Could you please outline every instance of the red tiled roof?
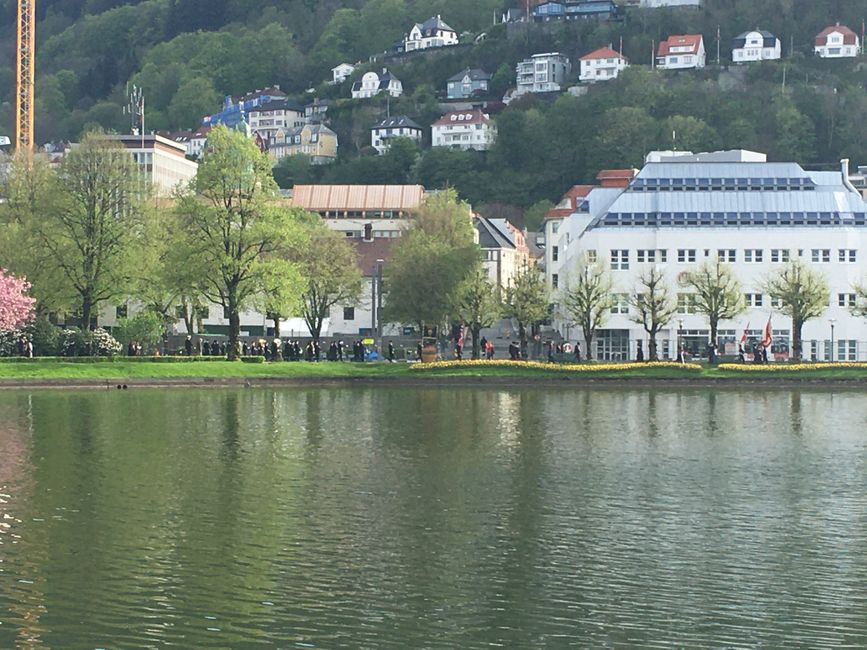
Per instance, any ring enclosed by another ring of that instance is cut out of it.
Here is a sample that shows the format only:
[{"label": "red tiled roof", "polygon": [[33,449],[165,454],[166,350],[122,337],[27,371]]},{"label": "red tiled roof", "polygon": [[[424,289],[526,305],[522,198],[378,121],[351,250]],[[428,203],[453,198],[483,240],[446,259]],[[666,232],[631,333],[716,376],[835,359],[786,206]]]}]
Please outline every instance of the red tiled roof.
[{"label": "red tiled roof", "polygon": [[607,170],[602,170],[598,173],[596,178],[601,181],[603,180],[626,179],[631,180],[636,174],[636,169],[609,169]]},{"label": "red tiled roof", "polygon": [[691,54],[698,54],[703,39],[702,35],[672,35],[665,41],[660,42],[658,52],[658,56],[663,57],[668,56],[671,48],[676,47],[690,47]]},{"label": "red tiled roof", "polygon": [[490,122],[490,117],[478,109],[474,109],[467,111],[459,111],[449,112],[433,123],[432,126],[454,125],[463,124],[484,124]]},{"label": "red tiled roof", "polygon": [[821,32],[816,36],[815,43],[816,46],[823,46],[827,45],[827,37],[832,33],[837,32],[843,35],[844,44],[849,45],[855,45],[857,41],[857,35],[848,27],[838,23],[837,25],[828,27]]},{"label": "red tiled roof", "polygon": [[618,52],[609,47],[602,47],[579,58],[582,60],[593,60],[615,58],[626,60],[626,57],[623,56]]},{"label": "red tiled roof", "polygon": [[563,218],[568,216],[577,210],[580,199],[585,198],[591,191],[597,187],[593,185],[574,185],[566,192],[560,202],[568,199],[570,208],[562,208],[556,207],[548,211],[546,214],[547,219]]}]

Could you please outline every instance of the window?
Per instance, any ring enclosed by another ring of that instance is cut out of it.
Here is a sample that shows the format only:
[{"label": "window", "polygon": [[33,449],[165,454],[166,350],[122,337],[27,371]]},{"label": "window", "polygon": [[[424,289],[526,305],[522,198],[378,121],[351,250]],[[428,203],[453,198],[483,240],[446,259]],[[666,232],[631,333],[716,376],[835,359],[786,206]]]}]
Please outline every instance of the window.
[{"label": "window", "polygon": [[838,261],[841,263],[855,263],[857,260],[857,251],[854,249],[838,249]]},{"label": "window", "polygon": [[223,310],[223,319],[229,320],[230,316],[230,312],[228,307],[224,307]]},{"label": "window", "polygon": [[856,304],[856,294],[852,293],[839,293],[838,296],[838,307],[854,307]]},{"label": "window", "polygon": [[696,249],[678,249],[678,263],[694,263],[696,260]]},{"label": "window", "polygon": [[830,262],[830,249],[811,249],[811,261],[814,263],[826,263]]},{"label": "window", "polygon": [[788,263],[790,258],[789,254],[791,252],[787,249],[771,249],[771,263]]},{"label": "window", "polygon": [[587,258],[589,263],[594,264],[597,262],[597,251],[595,250],[589,250],[585,253],[587,254]]},{"label": "window", "polygon": [[557,260],[558,262],[559,253],[558,246],[553,246],[552,249],[552,261],[556,262]]},{"label": "window", "polygon": [[770,303],[771,308],[778,309],[782,308],[782,301],[780,298],[771,296],[769,300],[769,305]]},{"label": "window", "polygon": [[637,261],[640,263],[648,262],[646,263],[654,263],[656,260],[656,251],[652,249],[649,250],[645,249],[639,249],[637,252]]},{"label": "window", "polygon": [[629,314],[629,295],[627,294],[618,293],[612,295],[612,301],[610,311],[613,314]]},{"label": "window", "polygon": [[763,260],[763,249],[746,249],[744,252],[744,261],[747,263],[761,263]]},{"label": "window", "polygon": [[857,340],[839,340],[837,343],[837,354],[836,361],[857,361]]},{"label": "window", "polygon": [[718,259],[723,262],[727,262],[732,263],[736,262],[736,249],[719,249],[717,253]]},{"label": "window", "polygon": [[695,294],[687,293],[677,293],[677,314],[691,314],[696,313],[696,299]]},{"label": "window", "polygon": [[663,263],[667,263],[667,250],[665,249],[659,249],[658,248],[657,253],[658,262]]},{"label": "window", "polygon": [[552,274],[552,288],[557,289],[559,285],[559,279],[558,274],[554,273],[556,274]]},{"label": "window", "polygon": [[763,294],[746,293],[745,296],[745,301],[748,307],[763,307]]},{"label": "window", "polygon": [[343,307],[343,321],[355,321],[355,307]]},{"label": "window", "polygon": [[611,268],[614,270],[625,270],[629,269],[629,250],[618,250],[610,250]]},{"label": "window", "polygon": [[116,308],[116,319],[126,318],[128,315],[128,305],[117,305]]}]

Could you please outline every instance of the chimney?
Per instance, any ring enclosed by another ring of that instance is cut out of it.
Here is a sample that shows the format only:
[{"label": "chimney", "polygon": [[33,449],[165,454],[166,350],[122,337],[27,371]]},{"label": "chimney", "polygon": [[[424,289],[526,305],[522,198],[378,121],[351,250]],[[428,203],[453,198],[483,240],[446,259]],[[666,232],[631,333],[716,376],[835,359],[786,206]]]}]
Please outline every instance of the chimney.
[{"label": "chimney", "polygon": [[850,160],[847,158],[845,158],[840,161],[841,169],[842,181],[845,187],[852,192],[859,193],[857,189],[853,186],[850,179],[849,166]]},{"label": "chimney", "polygon": [[373,223],[366,223],[364,226],[364,241],[369,242],[373,241]]}]

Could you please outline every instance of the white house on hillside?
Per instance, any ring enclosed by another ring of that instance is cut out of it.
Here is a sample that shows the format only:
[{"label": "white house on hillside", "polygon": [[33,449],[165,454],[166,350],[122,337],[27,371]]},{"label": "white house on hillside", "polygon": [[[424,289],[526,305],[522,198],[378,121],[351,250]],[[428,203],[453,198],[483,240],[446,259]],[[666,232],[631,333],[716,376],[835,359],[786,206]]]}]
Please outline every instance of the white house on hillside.
[{"label": "white house on hillside", "polygon": [[270,143],[279,131],[284,131],[288,128],[303,126],[307,121],[304,108],[289,100],[271,100],[249,110],[248,117],[249,126],[252,132],[260,136],[265,143]]},{"label": "white house on hillside", "polygon": [[458,34],[437,15],[420,24],[415,24],[403,41],[403,49],[407,52],[424,49],[458,45]]},{"label": "white house on hillside", "polygon": [[732,59],[733,63],[741,63],[768,60],[777,60],[781,58],[781,44],[779,39],[768,31],[759,30],[742,33],[733,40]]},{"label": "white house on hillside", "polygon": [[568,57],[557,52],[536,54],[518,63],[516,68],[517,74],[517,87],[514,96],[520,96],[527,93],[559,92],[571,73],[571,64]]},{"label": "white house on hillside", "polygon": [[398,137],[408,138],[420,144],[422,140],[423,131],[419,125],[409,118],[405,116],[388,117],[371,128],[371,145],[379,154],[383,154],[388,148],[391,140]]},{"label": "white house on hillside", "polygon": [[355,70],[355,66],[347,63],[341,63],[333,68],[332,71],[333,76],[332,85],[336,85],[341,83],[347,79]]},{"label": "white house on hillside", "polygon": [[372,71],[364,74],[361,80],[354,83],[351,90],[352,98],[357,99],[369,98],[377,95],[381,92],[386,92],[393,97],[399,97],[403,92],[402,83],[387,70],[387,68],[383,68],[381,75]]},{"label": "white house on hillside", "polygon": [[580,58],[580,67],[579,80],[586,82],[606,81],[617,77],[621,71],[628,67],[628,60],[623,55],[609,47],[605,47],[596,50]]},{"label": "white house on hillside", "polygon": [[706,63],[706,53],[702,35],[674,35],[659,44],[657,55],[657,67],[670,70],[704,68]]},{"label": "white house on hillside", "polygon": [[859,37],[849,28],[838,23],[836,25],[826,28],[815,37],[815,54],[822,58],[853,58],[859,55],[861,46]]},{"label": "white house on hillside", "polygon": [[496,125],[487,114],[478,109],[474,109],[470,111],[458,111],[448,113],[432,124],[432,147],[449,147],[464,150],[475,150],[480,151],[490,149],[496,140],[497,132]]}]

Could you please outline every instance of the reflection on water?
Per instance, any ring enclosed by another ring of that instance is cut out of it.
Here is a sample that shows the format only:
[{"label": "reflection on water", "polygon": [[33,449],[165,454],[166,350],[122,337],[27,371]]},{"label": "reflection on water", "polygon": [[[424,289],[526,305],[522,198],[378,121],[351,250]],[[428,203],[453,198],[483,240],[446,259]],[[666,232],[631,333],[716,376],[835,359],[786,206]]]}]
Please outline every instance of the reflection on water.
[{"label": "reflection on water", "polygon": [[0,396],[0,648],[193,647],[443,648],[510,647],[849,647],[867,647],[867,399],[856,393],[574,390],[316,390],[292,390],[5,393]]}]

